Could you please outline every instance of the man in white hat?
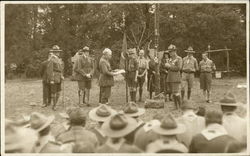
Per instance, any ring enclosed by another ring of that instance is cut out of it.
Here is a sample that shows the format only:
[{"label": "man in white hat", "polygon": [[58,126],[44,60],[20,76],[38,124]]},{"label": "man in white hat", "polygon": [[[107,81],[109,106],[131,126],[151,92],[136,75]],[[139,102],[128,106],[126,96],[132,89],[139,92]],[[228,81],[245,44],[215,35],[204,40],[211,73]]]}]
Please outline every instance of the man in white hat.
[{"label": "man in white hat", "polygon": [[[78,86],[79,90],[78,89],[79,101],[79,105],[83,104],[81,103],[86,103],[88,107],[89,105],[90,107],[89,101],[91,85],[91,80],[93,76],[94,72],[94,63],[93,59],[89,56],[89,47],[85,46],[82,50],[83,53],[79,53],[80,55],[76,61],[75,65],[73,70],[76,72],[75,78],[78,82]],[[87,96],[87,102],[85,99]]]},{"label": "man in white hat", "polygon": [[60,57],[60,54],[62,51],[59,46],[55,45],[54,45],[50,51],[53,55],[50,56],[49,62],[47,66],[47,70],[48,80],[50,84],[51,94],[51,96],[53,104],[52,109],[55,110],[56,110],[56,105],[60,96],[60,93],[62,89],[61,86],[61,84],[64,78],[63,74],[64,64]]},{"label": "man in white hat", "polygon": [[103,55],[100,60],[98,65],[100,73],[99,79],[100,93],[99,102],[102,104],[108,104],[110,96],[111,96],[111,87],[114,86],[114,76],[117,74],[112,71],[110,63],[110,59],[112,58],[112,51],[110,49],[106,48],[105,48],[103,52]]},{"label": "man in white hat", "polygon": [[232,144],[230,143],[235,143],[237,146],[239,143],[237,140],[232,137],[228,135],[228,133],[222,124],[222,112],[217,110],[207,110],[206,113],[205,118],[206,128],[203,130],[198,134],[193,137],[189,148],[189,152],[192,153],[225,153],[228,151],[232,151],[233,153],[233,147],[228,145]]},{"label": "man in white hat", "polygon": [[223,114],[223,119],[222,124],[225,128],[230,136],[234,137],[237,140],[243,144],[245,144],[246,146],[247,140],[247,121],[244,119],[238,116],[235,112],[238,106],[242,105],[242,104],[236,101],[236,99],[235,95],[230,92],[229,92],[224,95],[223,99],[220,100],[220,103]]},{"label": "man in white hat", "polygon": [[96,151],[96,153],[140,153],[141,151],[140,149],[133,145],[130,145],[126,143],[126,139],[124,137],[130,133],[137,128],[136,120],[130,117],[123,115],[125,114],[119,114],[119,113],[106,120],[102,126],[102,129],[105,135],[108,136],[108,139],[103,146],[100,146]]},{"label": "man in white hat", "polygon": [[191,46],[185,51],[187,54],[187,56],[183,58],[182,75],[182,88],[181,90],[182,100],[184,100],[185,92],[185,88],[187,87],[188,89],[187,94],[187,98],[189,101],[191,94],[191,90],[193,86],[194,76],[195,72],[198,71],[198,63],[196,59],[196,58],[192,55],[196,53],[195,52]]},{"label": "man in white hat", "polygon": [[208,53],[204,52],[203,54],[202,52],[202,59],[199,64],[200,74],[200,87],[203,91],[203,95],[206,100],[207,103],[210,103],[211,86],[212,82],[212,72],[216,70],[216,68],[214,62],[208,58]]},{"label": "man in white hat", "polygon": [[153,131],[158,134],[160,135],[160,139],[158,139],[147,146],[147,150],[145,150],[149,153],[187,153],[188,151],[187,147],[183,144],[178,141],[176,135],[179,134],[184,133],[186,129],[185,125],[177,123],[175,119],[174,119],[172,115],[168,114],[162,119],[161,124],[159,124],[153,127]]},{"label": "man in white hat", "polygon": [[30,128],[31,128],[37,131],[39,134],[38,142],[37,142],[35,147],[34,148],[34,152],[37,153],[61,153],[65,152],[60,149],[61,145],[57,142],[55,140],[54,136],[51,135],[51,128],[50,126],[52,122],[53,122],[55,117],[53,115],[51,116],[46,117],[45,115],[37,112],[33,112],[30,117]]},{"label": "man in white hat", "polygon": [[181,80],[181,76],[180,72],[182,68],[182,58],[176,54],[177,50],[176,46],[171,44],[168,48],[169,54],[170,54],[170,58],[169,62],[165,64],[165,67],[169,70],[168,73],[167,79],[167,83],[169,83],[170,91],[172,93],[175,105],[178,110],[181,106],[182,101],[181,99],[180,90]]},{"label": "man in white hat", "polygon": [[89,114],[89,118],[99,123],[98,124],[98,125],[92,129],[91,130],[96,136],[98,140],[99,146],[103,145],[106,141],[107,140],[107,136],[106,136],[101,128],[101,127],[106,120],[112,116],[117,113],[115,110],[108,106],[103,104],[102,104],[97,107],[90,110]]}]

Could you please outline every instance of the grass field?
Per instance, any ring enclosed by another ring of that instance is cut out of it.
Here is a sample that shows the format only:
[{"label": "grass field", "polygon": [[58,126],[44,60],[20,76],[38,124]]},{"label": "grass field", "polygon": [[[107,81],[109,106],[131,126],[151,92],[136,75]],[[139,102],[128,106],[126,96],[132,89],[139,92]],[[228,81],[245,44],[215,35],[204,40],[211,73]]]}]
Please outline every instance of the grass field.
[{"label": "grass field", "polygon": [[[45,108],[41,108],[42,102],[42,84],[41,80],[8,80],[5,85],[5,117],[12,119],[16,119],[21,118],[22,114],[27,115],[35,111],[43,113],[48,115],[53,114],[57,117],[54,123],[62,122],[62,118],[58,114],[65,111],[65,107],[69,106],[76,105],[78,101],[77,90],[77,84],[75,81],[65,80],[64,85],[64,102],[65,106],[64,108],[61,97],[58,104],[57,111],[52,111],[50,107]],[[246,104],[247,98],[247,90],[236,88],[237,84],[246,84],[246,78],[232,78],[230,79],[214,79],[212,89],[212,99],[213,103],[205,103],[202,94],[202,92],[199,88],[199,82],[197,78],[195,81],[194,86],[192,94],[192,100],[198,105],[204,106],[208,109],[214,108],[215,109],[219,108],[219,105],[215,102],[220,100],[220,99],[226,91],[231,90],[237,97],[238,101]],[[119,110],[125,103],[125,81],[115,82],[115,85],[112,89],[111,105],[114,109]],[[151,119],[154,114],[159,113],[163,113],[172,112],[175,116],[179,116],[181,114],[175,108],[173,102],[167,102],[165,105],[165,109],[147,109],[145,114],[141,118],[145,121]],[[99,88],[95,79],[92,83],[91,96],[91,107],[80,107],[87,113],[92,107],[98,106],[99,92]],[[236,110],[240,116],[244,116],[245,112],[241,109]],[[144,90],[143,99],[147,98],[148,94],[145,86]],[[91,127],[92,123],[91,121],[87,121],[87,127]],[[138,103],[140,107],[143,107],[144,103]]]}]

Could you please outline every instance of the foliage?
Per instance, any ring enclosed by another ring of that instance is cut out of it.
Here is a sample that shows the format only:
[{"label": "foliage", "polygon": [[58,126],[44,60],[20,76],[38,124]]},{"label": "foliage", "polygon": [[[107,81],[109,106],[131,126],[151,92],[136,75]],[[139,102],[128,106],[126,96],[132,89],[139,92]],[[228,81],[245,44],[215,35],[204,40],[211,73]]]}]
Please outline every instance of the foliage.
[{"label": "foliage", "polygon": [[[72,71],[70,58],[76,53],[76,51],[86,45],[92,49],[94,56],[98,59],[101,55],[102,50],[107,47],[112,48],[113,54],[112,65],[115,69],[118,65],[122,46],[123,32],[126,32],[128,40],[128,47],[135,47],[140,48],[145,47],[150,40],[153,40],[154,22],[154,14],[149,13],[150,4],[108,4],[39,4],[33,5],[11,4],[5,5],[5,61],[7,68],[10,63],[14,63],[26,69],[20,70],[30,77],[35,77],[39,76],[39,64],[46,59],[50,47],[55,44],[59,45],[63,50],[62,57],[65,63],[65,75],[70,75]],[[235,70],[240,70],[242,74],[246,74],[246,5],[242,4],[160,4],[160,37],[159,50],[165,50],[170,43],[177,45],[180,56],[184,55],[183,51],[191,44],[197,52],[201,52],[207,49],[209,43],[213,49],[220,49],[226,47],[232,49],[230,53],[230,58],[231,68]],[[223,53],[212,56],[213,59],[217,60],[221,58]],[[125,14],[125,26],[124,28],[122,14]],[[200,55],[196,56],[200,59]]]}]

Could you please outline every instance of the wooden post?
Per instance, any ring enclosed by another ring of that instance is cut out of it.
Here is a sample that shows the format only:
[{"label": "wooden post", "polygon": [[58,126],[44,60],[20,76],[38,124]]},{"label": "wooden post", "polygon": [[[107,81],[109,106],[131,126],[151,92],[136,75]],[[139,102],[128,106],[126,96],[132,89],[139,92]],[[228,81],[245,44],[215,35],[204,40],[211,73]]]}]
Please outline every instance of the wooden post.
[{"label": "wooden post", "polygon": [[[226,50],[227,60],[227,76],[230,77],[230,68],[229,70],[230,65],[229,62],[230,64],[229,60],[230,62],[229,57],[229,52],[230,51]],[[224,48],[227,49],[227,47]]]}]

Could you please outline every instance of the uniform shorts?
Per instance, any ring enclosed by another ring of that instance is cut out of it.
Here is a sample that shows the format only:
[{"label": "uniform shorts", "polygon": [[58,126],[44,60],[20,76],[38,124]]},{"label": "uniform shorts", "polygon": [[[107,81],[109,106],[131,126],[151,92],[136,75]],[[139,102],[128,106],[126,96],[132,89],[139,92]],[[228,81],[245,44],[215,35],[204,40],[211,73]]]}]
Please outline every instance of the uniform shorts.
[{"label": "uniform shorts", "polygon": [[181,88],[179,87],[181,87],[181,83],[179,82],[168,82],[169,86],[169,92],[174,94],[175,93],[180,93]]},{"label": "uniform shorts", "polygon": [[78,86],[79,90],[90,89],[91,89],[91,80],[80,80],[82,81],[78,81]]},{"label": "uniform shorts", "polygon": [[182,76],[182,80],[181,85],[183,89],[187,87],[189,88],[193,88],[194,77],[194,73],[184,73],[183,71]]},{"label": "uniform shorts", "polygon": [[61,87],[61,83],[53,83],[55,84],[50,84],[51,93],[54,94],[61,91],[62,90]]},{"label": "uniform shorts", "polygon": [[212,73],[201,73],[200,76],[200,87],[201,89],[210,91],[211,89],[212,77]]},{"label": "uniform shorts", "polygon": [[137,80],[137,87],[142,87],[145,81],[145,75],[141,77],[138,77]]}]

